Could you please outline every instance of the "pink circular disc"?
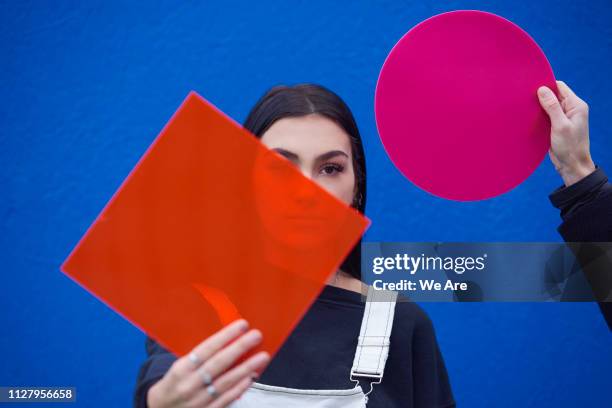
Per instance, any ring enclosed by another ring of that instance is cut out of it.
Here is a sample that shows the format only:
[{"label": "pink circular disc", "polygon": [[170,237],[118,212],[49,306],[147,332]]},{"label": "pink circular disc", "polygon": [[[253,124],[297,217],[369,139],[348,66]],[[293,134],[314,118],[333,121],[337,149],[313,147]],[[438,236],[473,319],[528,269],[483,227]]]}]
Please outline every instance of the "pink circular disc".
[{"label": "pink circular disc", "polygon": [[398,41],[384,62],[376,87],[375,112],[378,131],[387,154],[402,174],[420,188],[439,197],[461,201],[471,201],[491,198],[507,192],[522,182],[539,166],[550,146],[550,121],[538,102],[537,89],[544,84],[557,92],[556,82],[550,65],[541,49],[527,33],[510,21],[491,13],[470,10],[448,12],[430,18],[415,26]]}]

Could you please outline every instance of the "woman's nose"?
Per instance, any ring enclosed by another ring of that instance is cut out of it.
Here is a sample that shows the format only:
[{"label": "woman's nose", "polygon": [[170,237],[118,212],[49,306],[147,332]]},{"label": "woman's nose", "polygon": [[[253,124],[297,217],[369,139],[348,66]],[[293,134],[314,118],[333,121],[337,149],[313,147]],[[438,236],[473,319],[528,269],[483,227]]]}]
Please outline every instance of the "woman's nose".
[{"label": "woman's nose", "polygon": [[313,204],[316,198],[317,192],[317,188],[312,184],[316,182],[311,173],[307,170],[302,169],[301,172],[304,177],[310,181],[300,180],[294,194],[294,198],[303,205],[309,205]]},{"label": "woman's nose", "polygon": [[308,169],[304,168],[300,168],[300,171],[304,177],[308,179],[313,180],[312,174],[311,173]]}]

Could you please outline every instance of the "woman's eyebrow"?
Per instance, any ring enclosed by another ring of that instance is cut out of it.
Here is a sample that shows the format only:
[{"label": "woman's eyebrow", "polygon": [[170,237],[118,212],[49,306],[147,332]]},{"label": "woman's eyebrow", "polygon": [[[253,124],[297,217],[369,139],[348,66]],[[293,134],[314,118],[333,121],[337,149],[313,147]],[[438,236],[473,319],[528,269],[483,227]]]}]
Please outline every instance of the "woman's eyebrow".
[{"label": "woman's eyebrow", "polygon": [[326,153],[322,154],[317,157],[317,160],[323,161],[334,157],[340,155],[342,155],[348,158],[348,154],[343,151],[339,150],[333,150]]},{"label": "woman's eyebrow", "polygon": [[298,161],[299,158],[297,154],[281,148],[273,148],[272,150],[280,154],[286,158],[292,161]]},{"label": "woman's eyebrow", "polygon": [[[322,161],[327,160],[336,156],[340,155],[344,156],[348,158],[348,154],[343,151],[339,150],[334,150],[327,152],[320,155],[317,158],[318,161]],[[292,152],[282,148],[273,148],[272,150],[280,154],[288,159],[292,161],[299,161],[299,156]]]}]

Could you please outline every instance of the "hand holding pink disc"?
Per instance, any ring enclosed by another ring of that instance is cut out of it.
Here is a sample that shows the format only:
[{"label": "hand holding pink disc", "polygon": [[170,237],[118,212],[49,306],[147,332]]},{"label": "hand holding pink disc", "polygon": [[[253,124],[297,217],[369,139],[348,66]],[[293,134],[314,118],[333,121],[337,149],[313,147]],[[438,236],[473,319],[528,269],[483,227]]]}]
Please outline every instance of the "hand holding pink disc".
[{"label": "hand holding pink disc", "polygon": [[507,192],[525,180],[540,164],[550,147],[550,121],[538,102],[537,89],[543,85],[557,91],[553,72],[543,52],[529,35],[512,22],[493,14],[479,11],[454,11],[432,17],[415,26],[399,40],[386,59],[377,82],[375,101],[376,122],[382,142],[392,161],[405,177],[424,190],[439,197],[461,201],[470,201],[491,198]]}]

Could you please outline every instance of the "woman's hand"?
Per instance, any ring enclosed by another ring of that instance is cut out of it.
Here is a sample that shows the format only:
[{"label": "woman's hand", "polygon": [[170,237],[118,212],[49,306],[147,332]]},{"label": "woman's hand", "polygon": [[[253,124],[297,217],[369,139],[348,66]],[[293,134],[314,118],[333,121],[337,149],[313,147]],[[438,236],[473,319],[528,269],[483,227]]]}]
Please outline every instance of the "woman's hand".
[{"label": "woman's hand", "polygon": [[589,146],[588,113],[588,104],[581,99],[562,81],[557,81],[560,99],[547,87],[543,86],[538,89],[539,102],[551,119],[551,147],[549,151],[550,159],[563,180],[566,186],[570,186],[595,171],[595,166],[591,158]]},{"label": "woman's hand", "polygon": [[[253,329],[245,333],[248,328],[248,323],[242,319],[228,325],[205,340],[193,349],[191,353],[176,360],[164,377],[152,386],[147,393],[147,403],[150,408],[191,407],[203,407],[218,408],[225,407],[240,396],[251,384],[258,371],[264,368],[270,360],[269,354],[265,352],[259,352],[237,366],[228,370],[239,357],[261,342],[262,336],[261,332]],[[212,385],[216,391],[215,396],[211,396],[207,389],[205,382],[207,375],[212,381]]]}]

